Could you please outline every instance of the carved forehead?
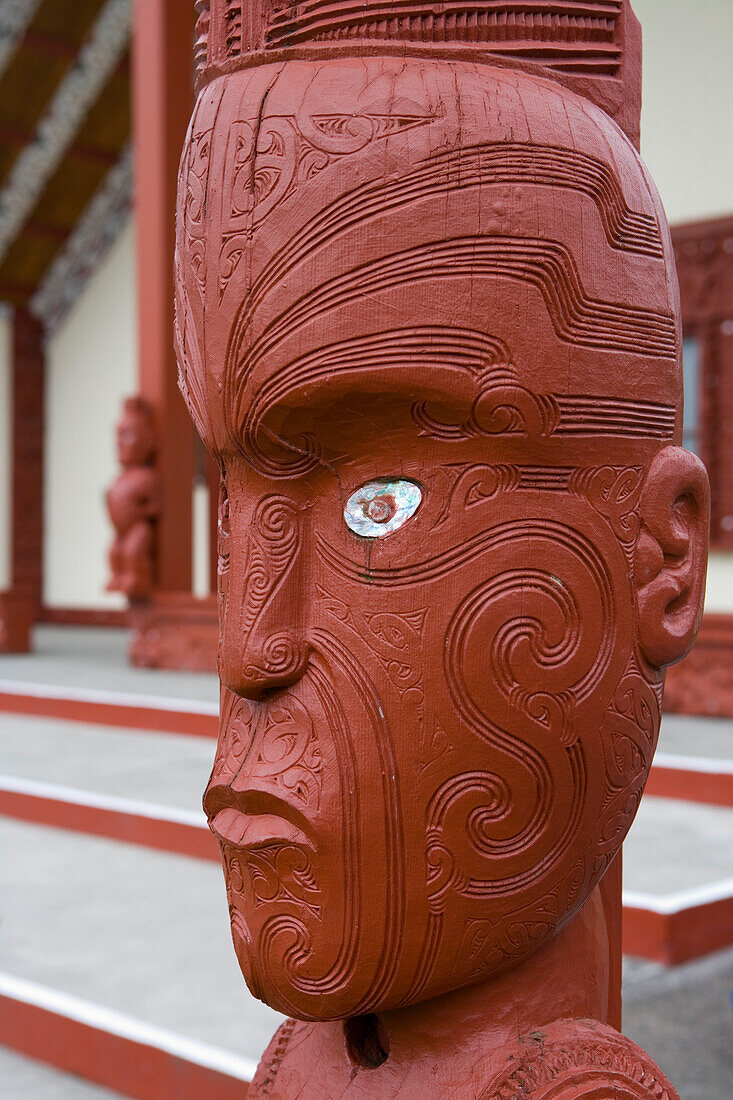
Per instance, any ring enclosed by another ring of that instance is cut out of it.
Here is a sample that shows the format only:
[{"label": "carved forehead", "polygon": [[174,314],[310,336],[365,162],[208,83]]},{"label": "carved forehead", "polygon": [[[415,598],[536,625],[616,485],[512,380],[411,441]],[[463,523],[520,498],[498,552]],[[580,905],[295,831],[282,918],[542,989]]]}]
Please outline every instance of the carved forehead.
[{"label": "carved forehead", "polygon": [[[196,419],[219,420],[223,403],[236,422],[262,387],[307,362],[318,373],[320,352],[350,339],[372,342],[385,330],[454,327],[501,341],[512,334],[516,364],[522,372],[537,372],[556,389],[564,377],[572,392],[627,392],[630,385],[650,399],[662,389],[676,403],[678,392],[676,297],[667,232],[658,199],[632,146],[604,113],[579,97],[540,78],[486,67],[377,59],[355,62],[294,63],[240,73],[209,85],[199,100],[182,169],[179,229],[179,317],[181,360],[190,402],[203,408]],[[398,371],[405,355],[381,361]],[[200,354],[205,317],[208,356]]]}]

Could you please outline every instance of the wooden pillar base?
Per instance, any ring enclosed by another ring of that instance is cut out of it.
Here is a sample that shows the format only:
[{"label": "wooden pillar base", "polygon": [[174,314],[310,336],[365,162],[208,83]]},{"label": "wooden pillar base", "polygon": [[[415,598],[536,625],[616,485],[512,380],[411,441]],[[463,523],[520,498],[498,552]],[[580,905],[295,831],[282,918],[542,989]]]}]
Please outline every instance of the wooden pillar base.
[{"label": "wooden pillar base", "polygon": [[151,601],[131,605],[129,614],[132,636],[128,655],[131,663],[138,667],[215,672],[218,637],[217,605],[215,597],[198,598],[186,593],[157,594]]},{"label": "wooden pillar base", "polygon": [[10,591],[0,592],[0,653],[25,653],[30,651],[31,645],[31,630],[35,617],[36,601],[34,596]]}]

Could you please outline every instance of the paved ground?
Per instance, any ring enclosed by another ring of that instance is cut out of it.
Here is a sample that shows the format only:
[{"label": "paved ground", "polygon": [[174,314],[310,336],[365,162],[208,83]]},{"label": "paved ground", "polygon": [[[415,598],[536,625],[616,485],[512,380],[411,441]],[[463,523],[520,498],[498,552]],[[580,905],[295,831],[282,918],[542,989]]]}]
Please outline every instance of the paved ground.
[{"label": "paved ground", "polygon": [[218,704],[218,681],[214,674],[132,668],[126,663],[127,631],[121,629],[85,627],[61,627],[48,625],[36,627],[34,631],[34,652],[30,654],[4,655],[0,659],[0,690],[4,681],[26,682],[62,687],[126,692]]},{"label": "paved ground", "polygon": [[249,995],[239,972],[232,947],[222,872],[215,863],[145,849],[124,843],[0,818],[0,928],[0,970],[112,1009],[148,1023],[257,1061],[281,1018]]},{"label": "paved ground", "polygon": [[650,1053],[677,1088],[682,1100],[730,1100],[733,1095],[733,1012],[731,1008],[731,993],[733,989],[733,948],[669,970],[647,963],[627,962],[624,986],[624,1031]]},{"label": "paved ground", "polygon": [[0,1046],[0,1099],[5,1100],[119,1100],[119,1094],[81,1080],[75,1076],[60,1072],[43,1064],[19,1055]]},{"label": "paved ground", "polygon": [[115,727],[24,715],[0,714],[0,774],[83,789],[87,791],[150,802],[191,810],[200,810],[204,786],[212,767],[215,749],[214,738],[122,729]]}]

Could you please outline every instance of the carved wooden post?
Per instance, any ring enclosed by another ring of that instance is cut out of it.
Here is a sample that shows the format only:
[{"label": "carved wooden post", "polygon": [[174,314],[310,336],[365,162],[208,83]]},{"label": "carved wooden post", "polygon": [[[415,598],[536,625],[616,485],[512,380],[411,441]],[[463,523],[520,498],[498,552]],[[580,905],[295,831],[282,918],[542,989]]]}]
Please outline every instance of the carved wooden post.
[{"label": "carved wooden post", "polygon": [[158,520],[155,583],[157,591],[191,593],[191,500],[194,463],[193,436],[176,385],[176,366],[172,350],[174,214],[176,170],[190,109],[191,91],[191,35],[193,23],[191,9],[179,0],[136,0],[134,7],[133,96],[135,142],[140,396],[150,404],[155,415],[162,512]]},{"label": "carved wooden post", "polygon": [[43,547],[43,466],[45,355],[42,326],[23,309],[17,309],[13,319],[12,358],[11,541],[11,585],[8,591],[0,593],[0,652],[26,652],[30,644],[30,631],[39,614],[42,597]]},{"label": "carved wooden post", "polygon": [[672,1100],[677,1093],[646,1054],[619,1033],[619,850],[642,796],[657,739],[665,668],[691,646],[701,613],[709,507],[705,468],[682,448],[679,297],[664,210],[637,152],[641,53],[638,26],[627,2],[519,4],[474,0],[461,5],[199,0],[199,95],[180,172],[177,253],[177,338],[182,387],[197,428],[223,471],[219,550],[221,718],[219,746],[204,805],[221,848],[236,954],[251,992],[290,1016],[262,1059],[251,1097],[445,1097]]}]

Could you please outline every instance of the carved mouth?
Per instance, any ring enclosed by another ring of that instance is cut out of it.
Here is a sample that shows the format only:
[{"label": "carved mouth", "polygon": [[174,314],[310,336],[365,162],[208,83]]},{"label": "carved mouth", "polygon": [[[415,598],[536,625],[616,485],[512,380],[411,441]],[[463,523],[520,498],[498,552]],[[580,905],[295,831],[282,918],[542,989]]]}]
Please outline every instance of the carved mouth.
[{"label": "carved mouth", "polygon": [[220,810],[209,822],[209,828],[220,843],[244,852],[271,847],[275,844],[295,845],[313,852],[314,846],[306,834],[296,825],[277,815],[264,813],[251,815],[232,806]]},{"label": "carved mouth", "polygon": [[252,850],[277,844],[293,844],[315,852],[315,845],[311,827],[301,811],[267,787],[252,783],[244,790],[237,790],[228,784],[214,782],[209,785],[204,797],[203,806],[212,832],[219,842],[240,850]]}]

